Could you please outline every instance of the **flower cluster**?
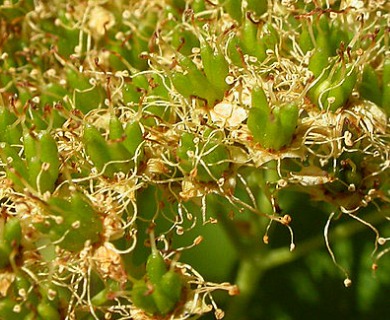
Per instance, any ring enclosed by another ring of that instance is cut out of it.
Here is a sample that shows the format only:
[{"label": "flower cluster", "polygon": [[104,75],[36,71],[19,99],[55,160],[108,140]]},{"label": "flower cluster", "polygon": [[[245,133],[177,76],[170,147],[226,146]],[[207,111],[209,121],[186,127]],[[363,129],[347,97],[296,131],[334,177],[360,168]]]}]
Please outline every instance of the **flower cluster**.
[{"label": "flower cluster", "polygon": [[[377,229],[358,214],[361,208],[373,205],[379,210],[389,204],[390,131],[388,121],[390,106],[389,4],[385,1],[268,1],[264,0],[66,1],[19,1],[2,1],[0,28],[0,314],[6,318],[45,319],[184,319],[214,310],[218,319],[224,315],[215,303],[210,293],[220,288],[233,295],[239,292],[235,285],[209,283],[192,267],[180,261],[180,253],[197,245],[201,237],[188,247],[175,247],[176,239],[199,223],[219,222],[208,208],[226,202],[234,215],[246,210],[268,224],[279,223],[291,230],[291,251],[294,247],[292,217],[277,204],[280,190],[292,190],[308,194],[314,201],[330,203],[329,222],[338,215],[345,215],[366,225],[376,233],[376,244],[385,245],[387,240]],[[389,250],[384,249],[374,256],[378,259]],[[270,207],[261,205],[265,198]]]}]

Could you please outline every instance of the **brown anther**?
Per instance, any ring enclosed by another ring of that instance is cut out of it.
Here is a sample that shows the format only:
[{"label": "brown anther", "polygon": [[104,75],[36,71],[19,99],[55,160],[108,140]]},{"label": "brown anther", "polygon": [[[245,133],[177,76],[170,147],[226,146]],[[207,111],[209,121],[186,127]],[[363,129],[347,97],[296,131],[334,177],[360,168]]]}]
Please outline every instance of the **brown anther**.
[{"label": "brown anther", "polygon": [[292,219],[290,215],[287,214],[285,215],[281,218],[280,219],[281,223],[285,225],[289,225],[291,223]]},{"label": "brown anther", "polygon": [[231,297],[232,296],[240,294],[240,291],[237,285],[233,285],[228,291],[228,293]]}]

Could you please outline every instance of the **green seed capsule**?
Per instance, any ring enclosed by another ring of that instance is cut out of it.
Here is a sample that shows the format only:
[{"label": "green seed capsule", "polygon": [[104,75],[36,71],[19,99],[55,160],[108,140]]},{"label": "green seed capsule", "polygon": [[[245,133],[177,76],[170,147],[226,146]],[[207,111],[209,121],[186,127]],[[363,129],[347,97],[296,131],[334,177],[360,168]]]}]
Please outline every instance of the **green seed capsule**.
[{"label": "green seed capsule", "polygon": [[390,57],[386,57],[384,62],[383,71],[383,76],[382,80],[383,86],[382,100],[382,104],[381,104],[387,115],[388,117],[390,114]]},{"label": "green seed capsule", "polygon": [[78,71],[69,67],[66,68],[67,72],[67,82],[70,87],[69,90],[74,90],[74,101],[76,108],[80,110],[85,114],[102,104],[105,94],[103,88],[99,85],[94,86],[89,83],[90,79],[83,74]]},{"label": "green seed capsule", "polygon": [[258,24],[253,23],[249,18],[246,18],[243,24],[241,34],[241,42],[244,53],[246,53],[257,58],[259,61],[263,61],[266,57],[266,52],[265,54],[266,49],[263,41],[260,41],[260,38],[258,36],[259,32],[259,28]]},{"label": "green seed capsule", "polygon": [[176,304],[180,299],[183,286],[182,280],[179,274],[172,270],[170,271],[169,271],[163,275],[159,284],[164,294],[170,298]]},{"label": "green seed capsule", "polygon": [[280,142],[280,146],[288,145],[291,142],[292,138],[297,126],[299,113],[299,109],[297,105],[294,103],[289,103],[289,104],[282,106],[279,112],[280,112],[280,116],[279,116],[282,129],[282,138]]},{"label": "green seed capsule", "polygon": [[368,63],[364,68],[361,82],[359,88],[360,95],[365,99],[369,100],[373,102],[379,106],[382,105],[382,98],[381,100],[382,95],[378,77],[376,70]]},{"label": "green seed capsule", "polygon": [[5,130],[4,133],[3,138],[0,137],[2,142],[3,141],[7,142],[11,145],[19,145],[21,142],[22,134],[22,130],[21,125],[8,125]]},{"label": "green seed capsule", "polygon": [[324,69],[325,69],[329,66],[329,62],[328,61],[331,54],[330,51],[328,44],[328,40],[327,35],[323,34],[319,34],[317,38],[316,39],[316,45],[315,50],[313,54],[310,58],[308,68],[313,74],[316,78],[320,76]]},{"label": "green seed capsule", "polygon": [[51,197],[48,201],[48,209],[50,215],[54,215],[61,218],[61,221],[51,219],[47,219],[46,223],[39,223],[35,225],[37,229],[44,233],[49,234],[50,239],[54,242],[60,240],[58,244],[61,248],[74,252],[79,251],[84,248],[84,244],[88,239],[92,244],[99,241],[102,228],[102,223],[99,217],[99,215],[85,197],[85,196],[78,192],[73,192],[69,201],[59,197]]},{"label": "green seed capsule", "polygon": [[229,87],[225,80],[229,73],[229,65],[224,56],[218,49],[218,53],[214,53],[210,45],[203,39],[201,39],[200,53],[201,55],[204,71],[208,79],[213,86],[223,94]]},{"label": "green seed capsule", "polygon": [[[92,125],[88,124],[84,127],[83,141],[85,148],[86,153],[89,157],[99,172],[102,171],[106,164],[112,160],[109,151],[108,143],[107,142],[96,127]],[[109,177],[113,176],[115,171],[110,165],[105,168],[104,174]]]},{"label": "green seed capsule", "polygon": [[131,155],[125,147],[121,142],[111,142],[113,143],[108,143],[108,150],[110,158],[113,161],[119,161],[111,165],[112,169],[116,172],[121,172],[127,174],[133,166],[130,161],[131,157]]},{"label": "green seed capsule", "polygon": [[125,138],[122,143],[124,147],[125,147],[132,157],[134,156],[138,148],[140,151],[141,153],[139,156],[137,160],[139,161],[142,157],[143,153],[143,148],[140,149],[139,148],[143,141],[143,135],[142,130],[140,124],[136,121],[131,122],[127,123],[124,130]]},{"label": "green seed capsule", "polygon": [[240,51],[242,46],[240,38],[236,35],[228,42],[227,49],[227,55],[234,65],[241,67],[243,67],[243,57]]},{"label": "green seed capsule", "polygon": [[240,23],[242,19],[242,13],[241,4],[241,0],[219,0],[219,2],[223,7],[225,12],[226,12],[234,19],[238,22]]},{"label": "green seed capsule", "polygon": [[131,296],[133,304],[137,307],[152,315],[158,312],[158,309],[152,296],[152,290],[148,286],[143,280],[139,280],[134,283],[131,293]]},{"label": "green seed capsule", "polygon": [[16,144],[20,144],[20,139],[22,135],[22,130],[20,125],[15,125],[15,120],[16,122],[17,118],[15,114],[9,111],[10,110],[6,107],[0,106],[0,142],[6,142],[10,144],[11,145]]},{"label": "green seed capsule", "polygon": [[156,250],[152,250],[151,256],[150,254],[149,256],[146,265],[146,272],[148,277],[150,281],[153,285],[157,285],[160,281],[165,273],[168,271],[167,266],[160,252]]},{"label": "green seed capsule", "polygon": [[299,111],[297,105],[293,103],[282,106],[275,106],[271,111],[267,106],[261,107],[253,107],[250,109],[247,122],[248,128],[251,132],[255,141],[260,143],[263,148],[274,150],[279,150],[290,143],[297,124]]},{"label": "green seed capsule", "polygon": [[256,87],[252,90],[251,97],[251,104],[252,108],[258,108],[267,111],[269,110],[269,107],[267,97],[264,91],[261,87]]},{"label": "green seed capsule", "polygon": [[40,133],[39,132],[38,137],[40,153],[40,158],[43,163],[48,163],[49,165],[48,172],[54,181],[58,178],[60,162],[59,157],[57,144],[53,136],[47,131],[44,131]]},{"label": "green seed capsule", "polygon": [[[27,162],[29,182],[34,189],[39,189],[41,193],[48,191],[52,192],[55,187],[55,183],[58,177],[60,164],[57,145],[54,139],[48,131],[42,131],[35,136],[31,136],[30,132],[26,131],[23,136],[24,154]],[[39,186],[37,185],[38,181],[39,176]]]},{"label": "green seed capsule", "polygon": [[[122,140],[125,138],[125,131],[121,122],[116,116],[112,116],[110,120],[109,129],[109,139],[113,140],[108,143],[110,158],[115,161],[124,161],[113,164],[115,170],[120,172],[127,173],[131,169],[133,165],[129,161],[132,156],[125,146]],[[118,139],[120,141],[114,141]]]},{"label": "green seed capsule", "polygon": [[165,292],[161,286],[155,286],[152,295],[153,299],[158,310],[159,314],[164,315],[168,314],[171,310],[172,311],[177,302],[165,294]]},{"label": "green seed capsule", "polygon": [[9,243],[12,247],[19,247],[22,236],[22,231],[20,223],[20,221],[17,217],[13,217],[8,219],[7,218],[6,224],[5,222],[3,237],[5,241]]},{"label": "green seed capsule", "polygon": [[37,307],[37,311],[39,316],[40,316],[44,319],[51,320],[60,320],[61,318],[61,316],[58,310],[51,305],[46,301],[42,301],[44,302],[39,303]]},{"label": "green seed capsule", "polygon": [[0,143],[0,156],[3,162],[3,163],[7,164],[5,170],[7,174],[7,178],[9,178],[14,184],[14,188],[18,191],[22,191],[25,186],[25,177],[28,177],[28,171],[26,166],[24,162],[20,157],[15,148],[11,147],[8,143],[2,142],[4,143]]},{"label": "green seed capsule", "polygon": [[[220,178],[229,167],[228,158],[229,160],[229,153],[225,146],[219,143],[217,139],[211,138],[205,142],[194,143],[195,136],[190,133],[184,133],[181,138],[177,151],[177,155],[180,160],[180,168],[186,173],[190,173],[196,168],[196,174],[195,178],[199,181],[204,182],[209,182]],[[199,161],[199,156],[204,164]],[[207,139],[207,134],[204,135]]]},{"label": "green seed capsule", "polygon": [[321,78],[321,80],[309,90],[308,95],[313,103],[324,109],[328,109],[331,111],[335,111],[339,108],[345,105],[345,104],[350,97],[357,81],[357,73],[355,69],[352,65],[335,65],[334,68],[338,68],[333,74],[328,70]]},{"label": "green seed capsule", "polygon": [[[179,87],[183,92],[183,96],[193,96],[201,98],[207,101],[207,105],[213,105],[217,101],[223,99],[223,93],[214,91],[215,89],[204,74],[200,71],[196,65],[190,58],[179,53],[177,53],[178,57],[178,63],[183,69],[186,74],[183,79],[183,76],[179,76],[173,77],[172,81],[176,87],[175,83],[177,84],[179,81]],[[187,89],[182,90],[186,85]],[[192,88],[190,91],[188,88]]]},{"label": "green seed capsule", "polygon": [[[0,269],[7,267],[10,263],[10,256],[12,252],[12,247],[10,243],[9,242],[2,239],[0,239]],[[1,306],[0,309],[1,311]]]},{"label": "green seed capsule", "polygon": [[310,26],[306,23],[303,23],[302,26],[301,32],[299,36],[298,42],[300,47],[304,53],[305,53],[312,50],[314,47],[313,41],[312,40],[311,35],[309,31]]},{"label": "green seed capsule", "polygon": [[117,140],[123,138],[124,134],[124,130],[121,121],[114,115],[110,117],[109,128],[109,139],[113,140]]},{"label": "green seed capsule", "polygon": [[16,319],[16,315],[18,315],[13,311],[16,304],[16,302],[12,300],[12,299],[8,297],[3,297],[5,298],[0,299],[0,314],[3,320],[4,319]]},{"label": "green seed capsule", "polygon": [[247,0],[247,10],[253,11],[257,16],[261,16],[262,15],[266,12],[268,7],[268,3],[267,0]]},{"label": "green seed capsule", "polygon": [[142,94],[138,88],[132,83],[127,83],[125,84],[124,84],[121,93],[122,91],[122,97],[125,104],[132,103],[138,103],[142,95]]}]

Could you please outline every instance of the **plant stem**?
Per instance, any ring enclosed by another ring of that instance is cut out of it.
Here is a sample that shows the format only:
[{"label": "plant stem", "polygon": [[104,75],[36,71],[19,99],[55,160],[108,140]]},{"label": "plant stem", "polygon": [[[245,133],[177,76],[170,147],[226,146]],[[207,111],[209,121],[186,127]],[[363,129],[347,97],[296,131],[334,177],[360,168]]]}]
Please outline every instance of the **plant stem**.
[{"label": "plant stem", "polygon": [[256,257],[249,258],[243,259],[240,263],[239,269],[237,275],[236,283],[238,286],[240,291],[239,295],[233,298],[227,310],[225,320],[236,320],[243,319],[243,315],[247,313],[245,311],[257,289],[258,284],[261,277],[263,275],[264,269],[258,267],[258,263],[256,261]]}]

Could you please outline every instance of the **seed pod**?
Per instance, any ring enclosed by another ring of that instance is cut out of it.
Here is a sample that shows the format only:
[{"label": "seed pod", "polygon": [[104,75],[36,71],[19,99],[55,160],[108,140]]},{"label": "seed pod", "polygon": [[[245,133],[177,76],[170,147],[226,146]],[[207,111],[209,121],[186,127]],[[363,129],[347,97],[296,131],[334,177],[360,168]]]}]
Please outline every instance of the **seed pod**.
[{"label": "seed pod", "polygon": [[69,201],[59,197],[52,197],[47,201],[48,207],[49,215],[53,216],[54,215],[60,218],[55,220],[51,219],[47,219],[44,223],[38,223],[34,226],[43,233],[48,234],[52,242],[55,242],[61,239],[58,244],[62,248],[74,252],[80,251],[84,246],[85,242],[88,240],[93,244],[100,240],[100,233],[102,229],[102,223],[98,214],[85,197],[85,196],[78,192],[73,192]]},{"label": "seed pod", "polygon": [[255,141],[259,142],[263,148],[275,150],[279,150],[290,143],[297,124],[299,111],[297,105],[293,103],[289,103],[288,105],[276,106],[271,111],[267,106],[259,107],[253,107],[250,109],[247,122],[248,128],[251,132]]},{"label": "seed pod", "polygon": [[116,116],[112,115],[110,118],[109,127],[109,139],[113,140],[117,140],[123,138],[124,132],[124,131],[122,123]]},{"label": "seed pod", "polygon": [[110,165],[115,172],[121,172],[127,174],[133,166],[130,161],[131,157],[131,155],[125,147],[121,142],[111,142],[113,143],[108,143],[108,150],[110,158],[113,161],[120,161]]},{"label": "seed pod", "polygon": [[[129,160],[134,156],[134,152],[132,155],[126,147],[126,143],[124,143],[126,135],[125,131],[121,122],[116,116],[112,116],[110,120],[109,129],[109,139],[113,139],[108,144],[110,158],[115,161],[125,161],[121,163],[118,163],[113,164],[116,171],[126,173],[130,172],[128,171],[135,165]],[[137,141],[137,140],[130,143],[130,144]],[[120,141],[114,141],[118,139]]]},{"label": "seed pod", "polygon": [[3,138],[1,137],[0,136],[1,141],[4,141],[10,144],[11,145],[19,145],[21,142],[22,134],[22,130],[21,125],[8,125],[5,129],[3,134]]},{"label": "seed pod", "polygon": [[171,310],[172,311],[177,302],[169,297],[165,292],[162,287],[162,286],[158,285],[160,286],[155,286],[152,295],[153,299],[158,310],[159,314],[164,315],[168,314]]},{"label": "seed pod", "polygon": [[382,98],[381,100],[382,95],[380,86],[379,81],[376,70],[368,63],[364,68],[361,82],[359,86],[359,92],[361,96],[365,99],[369,100],[380,106],[382,105]]},{"label": "seed pod", "polygon": [[16,150],[7,143],[3,142],[4,143],[0,143],[0,156],[3,162],[7,165],[5,169],[7,176],[14,184],[14,188],[19,191],[23,190],[25,186],[25,180],[28,176],[28,171],[26,166],[24,162],[20,157]]},{"label": "seed pod", "polygon": [[43,319],[52,320],[60,320],[61,318],[61,316],[58,310],[51,305],[48,301],[42,301],[37,305],[37,309],[38,315],[42,317]]},{"label": "seed pod", "polygon": [[382,103],[383,104],[381,104],[387,115],[388,117],[390,114],[390,57],[386,57],[384,61],[383,72],[382,85],[383,83]]},{"label": "seed pod", "polygon": [[17,119],[16,115],[10,111],[6,106],[0,106],[0,142],[6,142],[11,145],[16,144],[20,144],[20,141],[22,134],[21,124],[15,125]]},{"label": "seed pod", "polygon": [[265,94],[264,90],[260,87],[256,87],[252,90],[251,97],[251,104],[252,108],[257,108],[262,109],[268,112],[269,108],[267,97]]},{"label": "seed pod", "polygon": [[40,151],[40,158],[43,163],[48,163],[49,165],[48,172],[53,182],[55,182],[58,177],[59,173],[59,169],[60,163],[57,144],[53,136],[47,131],[43,131],[38,134],[39,147]]},{"label": "seed pod", "polygon": [[91,85],[89,78],[80,72],[70,67],[66,67],[67,73],[67,82],[70,87],[69,90],[74,90],[74,101],[76,108],[80,110],[85,114],[102,104],[105,94],[103,89],[100,85],[96,84],[95,86]]},{"label": "seed pod", "polygon": [[310,26],[308,24],[304,23],[303,22],[301,32],[299,36],[298,42],[300,47],[303,51],[305,53],[312,50],[314,47],[313,41],[312,40],[311,35],[309,31]]},{"label": "seed pod", "polygon": [[[178,57],[177,61],[187,75],[184,78],[179,76],[176,80],[172,79],[174,85],[179,81],[180,90],[183,90],[184,93],[183,95],[195,96],[206,100],[209,105],[213,105],[217,101],[222,99],[221,92],[216,92],[215,89],[204,74],[200,71],[196,65],[190,58],[179,53],[177,53]],[[184,85],[192,89],[190,90],[183,89]]]},{"label": "seed pod", "polygon": [[[0,269],[7,267],[10,263],[10,257],[12,250],[11,244],[3,239],[0,239]],[[2,313],[0,311],[0,313],[1,315]],[[1,310],[1,306],[0,309]]]},{"label": "seed pod", "polygon": [[144,281],[145,280],[139,280],[134,283],[131,292],[131,296],[133,304],[137,307],[143,310],[147,313],[152,315],[159,311],[152,296],[152,291]]},{"label": "seed pod", "polygon": [[259,28],[258,24],[253,23],[248,17],[246,17],[243,24],[241,32],[241,42],[244,53],[246,53],[257,58],[259,61],[263,61],[266,56],[266,52],[265,54],[266,49],[263,41],[260,41],[259,34]]},{"label": "seed pod", "polygon": [[313,54],[310,58],[308,68],[313,74],[316,78],[320,76],[323,71],[323,70],[327,68],[329,64],[328,60],[331,55],[330,50],[328,44],[328,39],[327,35],[328,34],[320,33],[316,39],[316,43],[315,50]]},{"label": "seed pod", "polygon": [[227,47],[227,55],[234,65],[241,67],[243,67],[243,57],[240,51],[242,50],[241,47],[242,47],[240,38],[236,35],[228,42]]},{"label": "seed pod", "polygon": [[19,247],[22,236],[22,231],[20,223],[20,220],[16,217],[11,217],[13,218],[8,218],[4,226],[3,239],[7,242],[13,247]]},{"label": "seed pod", "polygon": [[175,72],[172,75],[171,80],[173,85],[177,91],[178,92],[186,98],[189,98],[194,95],[194,92],[192,87],[188,84],[188,80],[187,76],[181,73]]},{"label": "seed pod", "polygon": [[224,56],[218,49],[218,53],[214,53],[210,45],[202,38],[201,41],[200,52],[202,60],[204,71],[208,79],[213,86],[223,95],[226,90],[228,90],[229,86],[225,80],[229,73],[229,65]]},{"label": "seed pod", "polygon": [[238,22],[241,23],[242,17],[241,0],[219,0],[220,3],[223,7],[225,11],[226,12],[234,19]]},{"label": "seed pod", "polygon": [[146,272],[148,277],[150,281],[153,285],[157,285],[160,281],[163,276],[168,270],[167,266],[160,252],[154,249],[153,249],[147,260],[146,267]]},{"label": "seed pod", "polygon": [[299,109],[296,103],[288,103],[287,105],[281,106],[279,119],[280,117],[280,122],[282,129],[281,134],[282,132],[282,138],[280,142],[280,146],[288,145],[290,143],[297,125],[299,113]]},{"label": "seed pod", "polygon": [[140,152],[140,153],[137,159],[136,158],[137,162],[139,162],[143,155],[143,148],[139,146],[142,144],[143,140],[143,135],[140,124],[136,121],[131,122],[127,123],[124,130],[125,138],[122,142],[122,144],[127,150],[130,154],[131,157],[134,157],[137,150],[138,148]]},{"label": "seed pod", "polygon": [[[17,319],[16,316],[16,315],[20,316],[19,315],[14,312],[14,308],[16,304],[15,300],[14,302],[10,297],[5,297],[0,299],[0,314],[3,320],[4,319]],[[1,261],[0,263],[1,265]]]},{"label": "seed pod", "polygon": [[327,72],[323,75],[318,83],[309,90],[308,95],[312,102],[320,107],[331,111],[335,111],[344,105],[351,95],[357,80],[357,73],[355,69],[352,65],[336,65],[333,67],[338,69],[332,74],[331,72]]},{"label": "seed pod", "polygon": [[[53,192],[55,184],[59,174],[59,167],[60,165],[57,145],[54,139],[48,131],[43,131],[34,137],[27,130],[23,136],[24,154],[26,158],[28,173],[28,180],[31,186],[43,193],[47,191]],[[39,176],[39,189],[38,187],[37,182]]]},{"label": "seed pod", "polygon": [[[177,155],[180,160],[180,167],[185,173],[189,173],[196,168],[196,180],[203,182],[209,182],[222,176],[223,172],[227,170],[229,166],[228,160],[229,158],[229,153],[225,146],[221,144],[219,144],[217,139],[211,138],[205,142],[200,142],[196,145],[194,141],[195,136],[191,133],[184,133],[181,137],[177,151]],[[200,164],[199,157],[200,157],[204,165]],[[203,135],[207,138],[207,132]],[[207,167],[207,171],[205,167]]]},{"label": "seed pod", "polygon": [[[92,125],[88,124],[84,128],[83,141],[85,148],[86,153],[89,157],[97,169],[97,170],[102,171],[105,165],[112,160],[109,152],[109,148],[107,142],[96,127]],[[113,167],[109,165],[105,169],[104,174],[109,177],[112,177],[114,173]]]},{"label": "seed pod", "polygon": [[181,294],[181,293],[183,286],[182,280],[179,274],[173,270],[170,270],[162,276],[159,286],[161,287],[163,293],[176,303],[180,300]]},{"label": "seed pod", "polygon": [[122,93],[122,97],[125,104],[132,103],[138,103],[140,98],[141,98],[142,94],[138,89],[133,83],[125,83],[121,91]]},{"label": "seed pod", "polygon": [[247,0],[247,10],[253,11],[257,16],[261,16],[262,15],[266,12],[268,7],[268,3],[267,0]]}]

